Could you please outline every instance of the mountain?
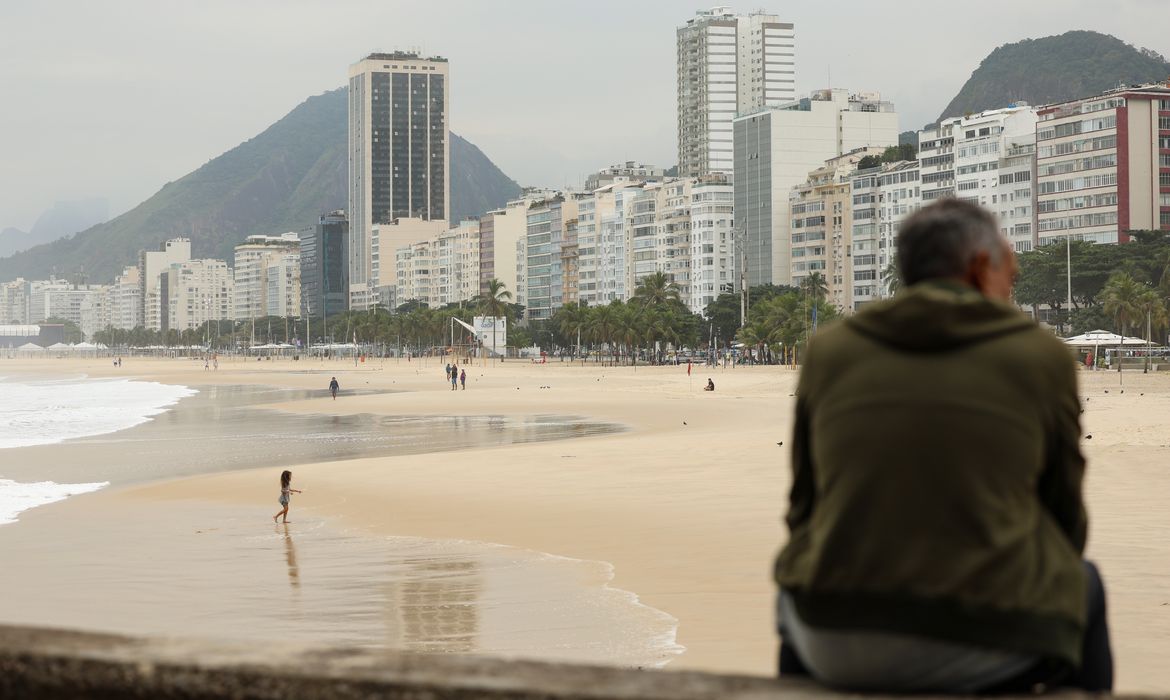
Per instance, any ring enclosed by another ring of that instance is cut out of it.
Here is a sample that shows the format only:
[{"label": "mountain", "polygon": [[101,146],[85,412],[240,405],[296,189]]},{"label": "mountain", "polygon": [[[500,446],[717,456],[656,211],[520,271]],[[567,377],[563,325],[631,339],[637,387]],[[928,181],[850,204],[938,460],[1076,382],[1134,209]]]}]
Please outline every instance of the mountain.
[{"label": "mountain", "polygon": [[15,228],[6,228],[0,232],[0,258],[28,248],[79,232],[106,220],[109,214],[108,202],[102,198],[81,200],[56,202],[52,207],[40,215],[30,231],[25,232]]},{"label": "mountain", "polygon": [[1153,50],[1134,47],[1112,36],[1092,31],[1071,31],[1061,35],[1027,40],[1001,46],[986,57],[943,111],[939,120],[1006,106],[1018,100],[1040,105],[1098,94],[1122,84],[1139,84],[1166,80],[1170,75],[1170,62]]},{"label": "mountain", "polygon": [[[301,230],[315,225],[319,214],[346,207],[347,90],[340,88],[309,98],[266,130],[176,181],[165,184],[159,192],[125,214],[66,238],[0,260],[0,282],[20,276],[35,279],[82,270],[91,282],[111,281],[126,265],[135,264],[140,249],[153,249],[169,238],[184,236],[191,238],[193,256],[233,260],[233,247],[249,235]],[[520,187],[503,173],[475,146],[451,133],[451,213],[453,222],[500,206],[520,193]]]}]

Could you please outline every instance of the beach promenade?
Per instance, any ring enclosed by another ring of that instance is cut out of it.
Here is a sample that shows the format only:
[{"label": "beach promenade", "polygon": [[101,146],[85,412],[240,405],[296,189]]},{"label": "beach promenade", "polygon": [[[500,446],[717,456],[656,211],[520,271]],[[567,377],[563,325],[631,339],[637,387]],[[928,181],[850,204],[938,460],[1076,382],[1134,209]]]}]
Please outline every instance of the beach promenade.
[{"label": "beach promenade", "polygon": [[[797,372],[779,367],[712,369],[696,366],[690,379],[684,366],[627,368],[515,362],[467,365],[467,391],[453,392],[444,381],[443,361],[295,362],[220,361],[219,371],[204,371],[200,361],[130,359],[117,371],[105,360],[6,361],[0,374],[78,374],[131,377],[187,386],[258,385],[313,390],[317,395],[267,406],[279,415],[304,414],[328,421],[348,415],[525,418],[554,416],[621,425],[622,432],[578,438],[428,453],[287,464],[303,494],[295,497],[283,551],[312,522],[352,538],[403,538],[505,545],[520,551],[605,565],[578,567],[584,586],[604,586],[636,595],[639,605],[678,621],[676,635],[659,649],[668,668],[770,675],[774,667],[771,561],[784,536],[781,520],[787,490],[790,419]],[[1116,373],[1081,373],[1089,463],[1090,557],[1099,562],[1108,586],[1120,691],[1153,691],[1170,687],[1170,670],[1161,662],[1170,648],[1170,597],[1164,592],[1170,569],[1162,500],[1170,485],[1170,377],[1126,373],[1123,395]],[[242,538],[215,538],[216,527],[272,533],[279,469],[250,470],[240,464],[235,471],[117,486],[25,512],[4,537],[62,537],[71,525],[112,535],[87,539],[89,565],[117,563],[131,551],[148,552],[152,570],[216,579],[216,570],[259,576]],[[283,556],[270,584],[287,590],[312,547],[297,540],[299,558]],[[103,606],[123,619],[134,614],[136,598],[156,580],[153,574]],[[358,582],[369,579],[368,558],[338,556],[336,576]],[[107,630],[150,634],[169,625],[164,607],[146,630],[127,623]],[[525,595],[541,597],[541,582],[505,579]],[[36,546],[16,550],[17,565],[38,567]],[[337,376],[342,390],[336,402],[329,400],[329,377]],[[189,622],[175,611],[173,635],[182,637]],[[0,622],[37,623],[37,610]],[[489,614],[479,612],[480,637],[488,637]],[[541,628],[542,620],[535,617],[509,630]],[[97,613],[80,628],[103,630]],[[663,627],[663,617],[647,614],[645,625]],[[714,394],[701,391],[709,376],[717,385]],[[532,658],[561,659],[552,649],[548,655],[516,654]],[[84,596],[85,580],[74,580],[78,596]],[[69,620],[50,619],[42,623],[69,626]],[[92,481],[80,465],[77,481]],[[218,597],[232,590],[208,586]]]}]

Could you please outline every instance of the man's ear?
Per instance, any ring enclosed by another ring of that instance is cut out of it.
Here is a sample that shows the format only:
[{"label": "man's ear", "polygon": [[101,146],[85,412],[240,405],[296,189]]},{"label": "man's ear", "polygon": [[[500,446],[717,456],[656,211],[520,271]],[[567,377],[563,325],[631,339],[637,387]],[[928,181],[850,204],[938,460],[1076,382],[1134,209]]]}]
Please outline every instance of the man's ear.
[{"label": "man's ear", "polygon": [[990,256],[986,251],[977,251],[974,254],[967,268],[967,272],[964,281],[969,285],[982,293],[986,292],[987,285],[992,266]]}]

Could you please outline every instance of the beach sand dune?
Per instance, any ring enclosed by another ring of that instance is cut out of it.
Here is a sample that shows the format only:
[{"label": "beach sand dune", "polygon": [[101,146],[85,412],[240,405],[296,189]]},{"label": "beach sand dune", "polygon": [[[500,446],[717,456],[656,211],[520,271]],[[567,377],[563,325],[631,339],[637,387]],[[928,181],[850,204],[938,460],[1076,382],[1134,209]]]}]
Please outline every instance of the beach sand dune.
[{"label": "beach sand dune", "polygon": [[[448,452],[292,464],[295,486],[306,491],[293,502],[291,531],[315,521],[347,537],[388,537],[501,544],[531,552],[612,565],[612,587],[636,594],[641,603],[678,619],[677,642],[686,649],[668,667],[773,674],[776,644],[773,629],[771,562],[785,535],[781,523],[788,483],[788,446],[796,372],[781,367],[720,369],[696,367],[690,379],[684,366],[623,368],[561,364],[468,363],[468,390],[451,393],[440,361],[373,361],[366,364],[221,361],[219,372],[205,372],[195,360],[131,360],[117,373],[177,384],[260,384],[320,391],[308,400],[277,402],[269,406],[286,414],[417,416],[575,416],[627,426],[617,434],[530,444],[506,444]],[[1170,376],[1127,374],[1121,395],[1116,374],[1081,372],[1090,474],[1086,485],[1091,519],[1089,556],[1099,562],[1108,585],[1120,691],[1149,691],[1170,688],[1170,670],[1160,661],[1170,650],[1170,601],[1164,583],[1170,576],[1170,550],[1161,500],[1170,483]],[[161,481],[84,495],[28,513],[13,527],[47,533],[48,521],[113,522],[126,513],[169,520],[167,527],[125,528],[117,542],[94,542],[96,561],[116,562],[120,547],[149,552],[159,570],[216,568],[220,554],[208,547],[199,562],[184,561],[166,546],[175,522],[192,532],[216,527],[219,521],[250,522],[271,534],[278,470],[267,468]],[[1,371],[63,371],[114,374],[103,362],[45,362],[8,363]],[[356,581],[370,574],[363,565],[340,556],[337,566]],[[336,402],[328,399],[329,377],[337,375],[343,391]],[[240,557],[233,539],[226,538],[223,562]],[[289,588],[287,571],[275,568],[273,584]],[[35,547],[16,553],[35,567]],[[709,376],[716,382],[716,393],[700,391]],[[394,393],[349,395],[356,388]]]}]

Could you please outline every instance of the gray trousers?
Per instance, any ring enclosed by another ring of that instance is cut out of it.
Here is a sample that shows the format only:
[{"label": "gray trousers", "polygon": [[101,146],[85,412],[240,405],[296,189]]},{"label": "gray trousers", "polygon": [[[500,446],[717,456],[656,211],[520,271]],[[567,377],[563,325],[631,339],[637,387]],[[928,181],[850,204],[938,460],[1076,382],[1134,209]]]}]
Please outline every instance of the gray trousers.
[{"label": "gray trousers", "polygon": [[1037,663],[1038,658],[1031,655],[964,645],[924,637],[869,630],[849,630],[818,628],[807,625],[800,619],[791,596],[781,589],[777,599],[777,617],[779,633],[784,643],[792,646],[807,670],[819,682],[832,687],[854,691],[879,691],[901,693],[931,692],[968,694],[993,687],[1026,671]]}]

